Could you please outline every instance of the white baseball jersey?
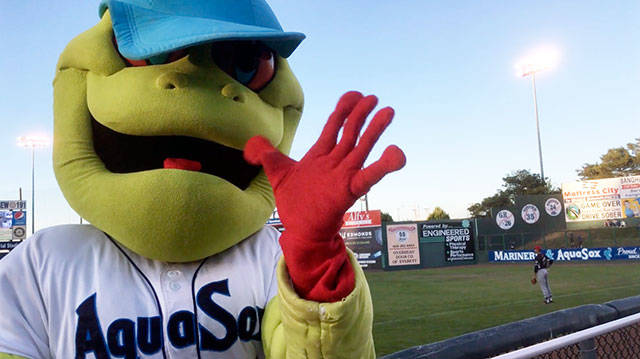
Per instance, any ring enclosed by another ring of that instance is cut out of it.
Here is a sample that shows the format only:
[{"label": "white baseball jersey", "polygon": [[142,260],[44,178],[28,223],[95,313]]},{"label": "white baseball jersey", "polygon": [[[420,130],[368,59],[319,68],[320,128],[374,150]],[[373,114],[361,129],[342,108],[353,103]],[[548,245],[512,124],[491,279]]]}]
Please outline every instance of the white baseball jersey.
[{"label": "white baseball jersey", "polygon": [[277,292],[276,266],[281,254],[278,242],[279,233],[271,227],[266,227],[230,249],[201,261],[189,263],[165,263],[144,258],[117,244],[101,231],[89,225],[65,225],[42,230],[21,244],[0,261],[0,352],[31,358],[126,358],[263,358],[260,325],[265,306]]}]

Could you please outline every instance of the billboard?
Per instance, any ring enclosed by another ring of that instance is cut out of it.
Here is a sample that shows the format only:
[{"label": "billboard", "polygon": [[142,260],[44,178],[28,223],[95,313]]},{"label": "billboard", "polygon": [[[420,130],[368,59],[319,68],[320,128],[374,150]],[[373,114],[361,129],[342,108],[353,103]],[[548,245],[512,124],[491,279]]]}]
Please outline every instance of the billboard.
[{"label": "billboard", "polygon": [[16,200],[2,200],[0,203],[0,259],[26,238],[26,222],[27,214],[25,210],[26,208],[26,201]]},{"label": "billboard", "polygon": [[372,210],[370,211],[363,211],[349,212],[345,213],[343,218],[344,222],[342,228],[365,227],[374,226],[381,226],[381,210]]},{"label": "billboard", "polygon": [[[346,247],[352,251],[360,266],[365,269],[382,269],[382,254],[383,246],[382,242],[381,215],[381,210],[346,212],[343,218],[344,223],[340,230],[340,235],[344,239]],[[271,225],[283,233],[285,229],[280,219],[277,209],[275,209],[270,217],[267,221],[267,225]]]},{"label": "billboard", "polygon": [[[571,248],[549,249],[545,250],[545,255],[555,261],[562,261],[566,262],[575,261],[590,261],[635,260],[640,260],[640,247],[607,247],[605,248]],[[497,251],[489,251],[489,262],[532,262],[535,258],[535,252],[531,250],[501,250]]]},{"label": "billboard", "polygon": [[[343,223],[342,228],[351,228],[375,226],[381,226],[381,219],[382,215],[380,210],[372,210],[368,211],[346,212],[343,217]],[[282,231],[284,230],[277,208],[272,211],[272,214],[265,224],[273,226]]]},{"label": "billboard", "polygon": [[620,177],[620,193],[622,209],[621,207],[623,218],[640,218],[640,176]]},{"label": "billboard", "polygon": [[373,210],[369,211],[365,211],[347,212],[343,218],[344,223],[340,231],[340,233],[345,242],[345,244],[354,254],[360,266],[364,269],[382,269],[382,254],[383,246],[382,241],[381,214],[381,210]]},{"label": "billboard", "polygon": [[382,235],[380,226],[373,227],[351,227],[347,228],[343,227],[340,231],[340,234],[344,240],[346,245],[354,254],[360,266],[365,269],[382,269]]},{"label": "billboard", "polygon": [[640,176],[628,176],[630,177],[612,178],[565,183],[562,184],[562,189],[565,211],[566,222],[573,222],[618,219],[636,217],[640,216]]},{"label": "billboard", "polygon": [[401,224],[387,225],[386,230],[388,260],[388,264],[390,267],[401,266],[409,266],[420,265],[420,252],[418,236],[418,227],[417,223],[412,223],[408,224]]},{"label": "billboard", "polygon": [[475,257],[474,234],[469,220],[464,220],[455,222],[449,221],[445,223],[421,223],[420,226],[421,231],[420,236],[421,241],[442,241],[444,244],[444,258],[446,262],[463,261],[475,261]]}]

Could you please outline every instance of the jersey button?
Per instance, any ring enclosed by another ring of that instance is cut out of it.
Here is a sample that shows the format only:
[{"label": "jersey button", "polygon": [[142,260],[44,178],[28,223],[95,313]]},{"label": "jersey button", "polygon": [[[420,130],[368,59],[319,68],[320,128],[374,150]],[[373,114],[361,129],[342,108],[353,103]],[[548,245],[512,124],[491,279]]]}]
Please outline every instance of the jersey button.
[{"label": "jersey button", "polygon": [[169,287],[171,290],[176,291],[180,290],[181,289],[181,285],[179,283],[175,282],[170,282]]},{"label": "jersey button", "polygon": [[175,279],[178,278],[181,274],[182,273],[178,270],[171,270],[167,272],[167,276],[171,279]]}]

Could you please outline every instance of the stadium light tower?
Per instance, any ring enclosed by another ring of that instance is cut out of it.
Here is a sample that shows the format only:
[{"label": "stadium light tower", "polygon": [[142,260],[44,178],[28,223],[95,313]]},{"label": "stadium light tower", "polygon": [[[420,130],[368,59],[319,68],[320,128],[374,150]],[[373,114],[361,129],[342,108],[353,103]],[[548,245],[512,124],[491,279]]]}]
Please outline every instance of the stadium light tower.
[{"label": "stadium light tower", "polygon": [[45,148],[49,146],[50,142],[46,136],[29,135],[27,136],[22,136],[18,137],[17,141],[17,145],[24,148],[31,148],[32,167],[31,176],[32,187],[31,191],[32,196],[31,205],[32,203],[31,215],[32,229],[31,233],[34,234],[35,222],[35,187],[34,183],[35,175],[35,148]]},{"label": "stadium light tower", "polygon": [[541,145],[539,119],[538,106],[537,102],[535,78],[536,73],[553,68],[558,61],[558,52],[552,48],[539,48],[532,52],[516,64],[517,75],[523,77],[531,77],[536,125],[541,178],[544,185],[545,179],[543,167],[543,161]]}]

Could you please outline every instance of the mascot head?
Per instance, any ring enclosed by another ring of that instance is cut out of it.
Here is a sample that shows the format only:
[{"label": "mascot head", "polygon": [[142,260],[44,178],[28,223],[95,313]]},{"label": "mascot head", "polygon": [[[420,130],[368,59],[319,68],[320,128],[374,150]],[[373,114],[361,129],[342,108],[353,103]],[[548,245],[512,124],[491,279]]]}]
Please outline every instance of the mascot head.
[{"label": "mascot head", "polygon": [[275,207],[272,190],[261,168],[251,166],[243,160],[242,151],[248,139],[256,135],[264,136],[285,153],[289,152],[303,106],[302,90],[285,60],[305,36],[283,31],[268,5],[261,0],[117,0],[101,3],[99,23],[70,42],[60,57],[54,82],[54,171],[63,193],[74,210],[94,225],[134,252],[153,259],[174,262],[192,261],[223,251],[260,229]]}]

